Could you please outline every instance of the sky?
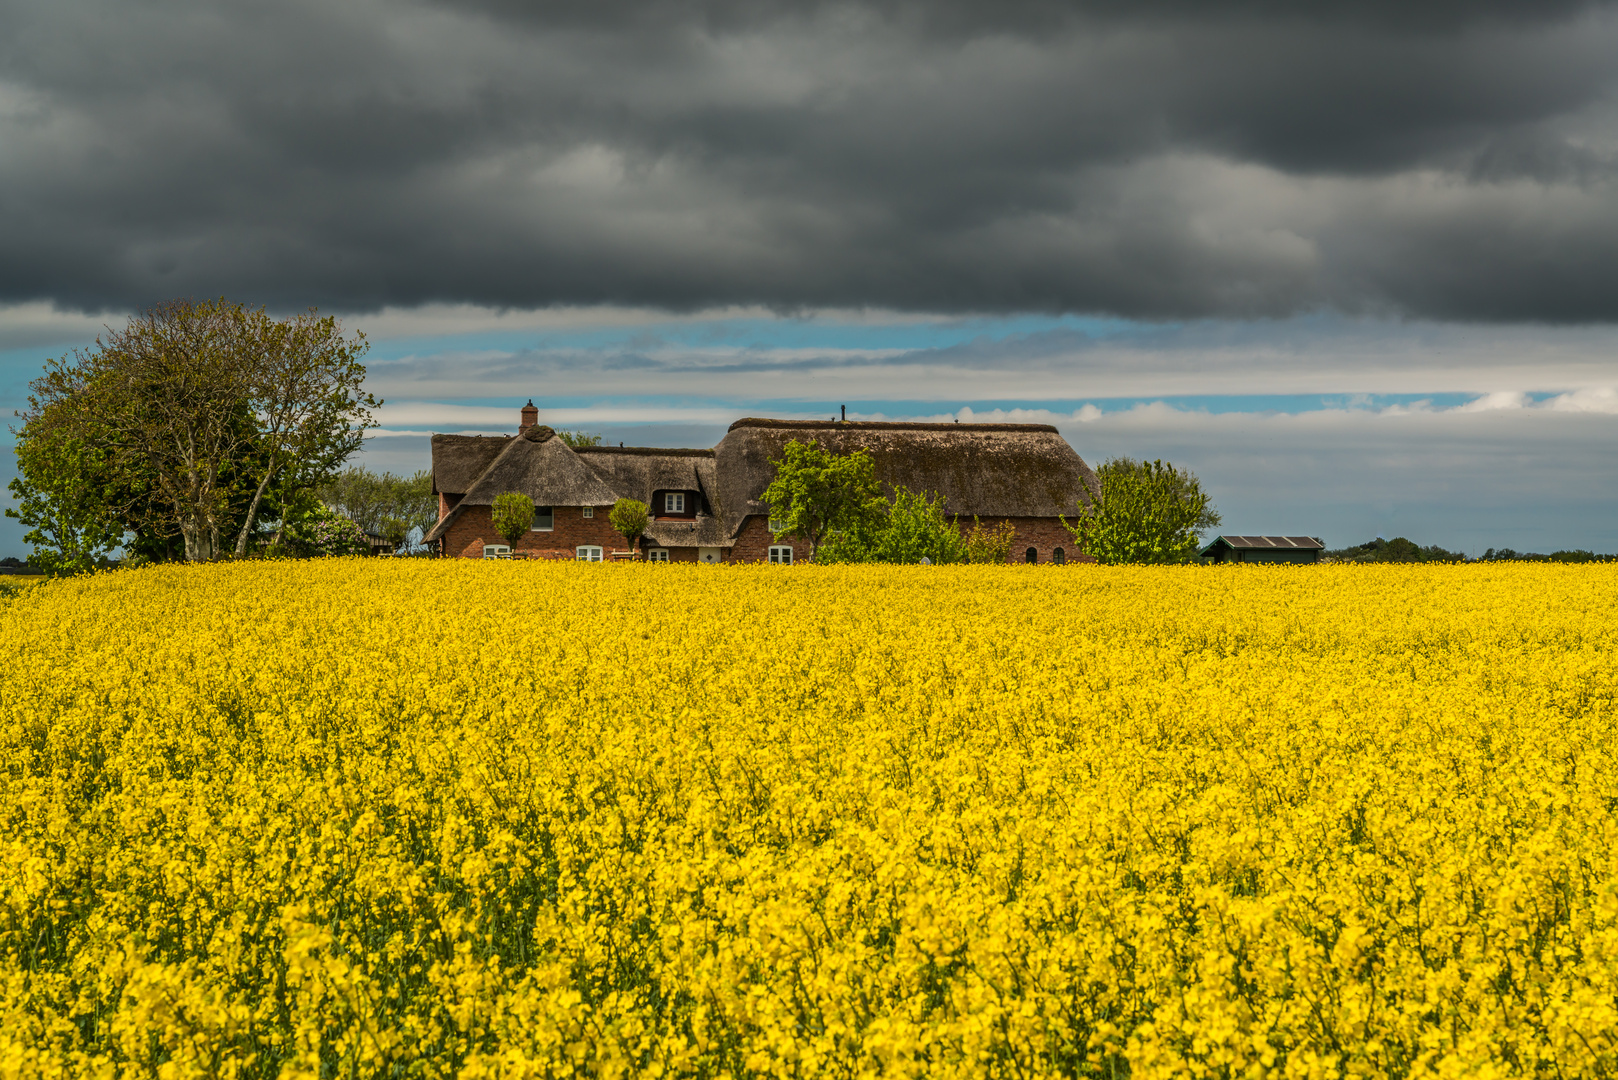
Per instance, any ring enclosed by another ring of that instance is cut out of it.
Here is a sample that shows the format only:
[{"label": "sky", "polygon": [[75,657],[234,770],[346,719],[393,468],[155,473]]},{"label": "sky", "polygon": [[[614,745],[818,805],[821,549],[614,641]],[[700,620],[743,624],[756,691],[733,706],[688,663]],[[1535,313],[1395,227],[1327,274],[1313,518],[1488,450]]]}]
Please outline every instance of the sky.
[{"label": "sky", "polygon": [[[741,415],[1053,422],[1092,465],[1118,455],[1168,459],[1201,477],[1232,532],[1319,535],[1334,547],[1394,534],[1462,550],[1618,549],[1618,7],[1561,0],[1334,4],[1288,0],[936,3],[651,0],[203,4],[0,0],[0,409],[20,409],[40,367],[164,299],[221,295],[283,313],[317,307],[370,339],[368,387],[387,401],[360,463],[401,472],[428,467],[427,431],[509,431],[530,396],[547,422],[639,445],[710,445]],[[3,521],[0,554],[26,554],[20,525]]]}]

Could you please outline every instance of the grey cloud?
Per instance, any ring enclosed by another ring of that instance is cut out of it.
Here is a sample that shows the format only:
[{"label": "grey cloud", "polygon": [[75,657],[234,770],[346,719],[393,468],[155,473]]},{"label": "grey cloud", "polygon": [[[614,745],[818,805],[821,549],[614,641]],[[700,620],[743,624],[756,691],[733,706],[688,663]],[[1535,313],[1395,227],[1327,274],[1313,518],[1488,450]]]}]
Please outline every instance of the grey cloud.
[{"label": "grey cloud", "polygon": [[0,177],[0,299],[103,309],[220,292],[267,304],[360,310],[437,301],[519,307],[607,303],[691,309],[715,305],[880,307],[932,311],[1083,311],[1151,318],[1280,315],[1323,307],[1469,320],[1608,321],[1618,313],[1618,181],[1614,10],[1599,4],[1044,3],[711,3],[445,4],[288,0],[260,7],[1,0]]}]

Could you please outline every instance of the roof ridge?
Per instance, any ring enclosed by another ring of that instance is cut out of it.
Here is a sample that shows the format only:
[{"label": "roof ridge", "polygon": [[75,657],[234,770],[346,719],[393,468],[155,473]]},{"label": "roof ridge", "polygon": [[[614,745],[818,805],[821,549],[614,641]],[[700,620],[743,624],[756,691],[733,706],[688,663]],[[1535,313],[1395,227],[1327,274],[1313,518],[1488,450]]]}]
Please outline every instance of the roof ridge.
[{"label": "roof ridge", "polygon": [[994,431],[1039,431],[1059,434],[1059,430],[1051,424],[941,422],[927,421],[850,421],[828,420],[786,420],[769,418],[747,417],[733,422],[726,431],[733,431],[743,428],[755,428],[885,430]]},{"label": "roof ridge", "polygon": [[599,453],[678,456],[711,457],[715,452],[713,448],[673,448],[606,446],[590,446],[572,447],[573,451],[578,454]]}]

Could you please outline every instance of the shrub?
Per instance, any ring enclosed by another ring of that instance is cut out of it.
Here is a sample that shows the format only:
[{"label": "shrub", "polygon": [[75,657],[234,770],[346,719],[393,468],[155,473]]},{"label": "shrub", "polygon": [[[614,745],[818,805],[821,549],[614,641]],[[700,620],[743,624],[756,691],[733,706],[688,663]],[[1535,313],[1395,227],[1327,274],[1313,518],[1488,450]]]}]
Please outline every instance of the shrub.
[{"label": "shrub", "polygon": [[609,513],[609,520],[613,528],[626,537],[630,548],[634,548],[637,539],[644,534],[649,523],[648,508],[646,504],[635,499],[621,498],[614,505]]},{"label": "shrub", "polygon": [[286,549],[300,557],[318,557],[369,554],[370,546],[366,535],[357,523],[324,507],[319,507],[288,528]]},{"label": "shrub", "polygon": [[492,506],[493,525],[496,531],[510,546],[515,547],[519,539],[532,528],[535,512],[534,504],[529,497],[517,492],[507,492],[495,497]]},{"label": "shrub", "polygon": [[1008,521],[1003,521],[992,527],[986,527],[974,516],[972,529],[966,536],[963,544],[967,561],[977,564],[1005,564],[1016,536],[1015,526]]},{"label": "shrub", "polygon": [[924,557],[934,564],[959,563],[967,559],[966,542],[956,525],[945,518],[942,499],[899,487],[881,513],[828,536],[815,553],[816,563],[920,563]]}]

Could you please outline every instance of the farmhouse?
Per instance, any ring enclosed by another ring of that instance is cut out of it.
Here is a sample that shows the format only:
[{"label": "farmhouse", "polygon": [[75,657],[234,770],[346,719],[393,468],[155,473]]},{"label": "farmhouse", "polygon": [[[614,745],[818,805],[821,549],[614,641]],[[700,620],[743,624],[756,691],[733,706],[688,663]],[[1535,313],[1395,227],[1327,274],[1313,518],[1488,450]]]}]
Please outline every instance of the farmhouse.
[{"label": "farmhouse", "polygon": [[889,493],[898,486],[943,497],[945,511],[969,526],[974,515],[986,525],[1009,521],[1016,531],[1012,560],[1034,563],[1090,561],[1073,553],[1072,541],[1058,518],[1073,515],[1097,482],[1092,471],[1052,425],[806,421],[741,418],[713,449],[673,449],[613,446],[569,447],[550,427],[539,424],[532,401],[523,407],[517,436],[432,436],[433,484],[439,499],[439,521],[425,538],[445,555],[480,558],[503,550],[504,542],[493,529],[491,506],[496,496],[512,490],[530,497],[537,507],[533,527],[510,551],[514,557],[598,560],[627,555],[628,543],[607,520],[612,505],[624,496],[647,503],[651,522],[641,544],[647,560],[674,562],[794,562],[810,556],[805,542],[772,533],[763,496],[786,442],[815,440],[838,454],[866,448],[873,455],[876,475]]}]

